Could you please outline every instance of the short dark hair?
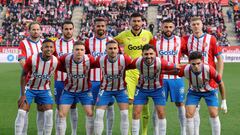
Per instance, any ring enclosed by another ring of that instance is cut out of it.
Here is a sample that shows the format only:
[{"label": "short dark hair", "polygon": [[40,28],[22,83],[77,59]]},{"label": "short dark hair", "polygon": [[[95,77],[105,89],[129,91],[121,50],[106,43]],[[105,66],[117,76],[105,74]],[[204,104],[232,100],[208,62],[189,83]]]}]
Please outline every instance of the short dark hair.
[{"label": "short dark hair", "polygon": [[110,44],[114,43],[118,45],[118,42],[115,40],[109,40],[106,44],[106,46]]},{"label": "short dark hair", "polygon": [[44,39],[45,40],[41,43],[44,44],[49,42],[54,44],[54,41],[48,38]]},{"label": "short dark hair", "polygon": [[164,23],[173,23],[174,25],[174,21],[170,18],[166,18],[168,19],[165,19],[161,22]]},{"label": "short dark hair", "polygon": [[143,15],[137,12],[133,12],[135,13],[132,13],[130,17],[132,18],[135,17],[141,17],[143,20]]},{"label": "short dark hair", "polygon": [[41,24],[39,22],[33,21],[35,22],[31,22],[28,26],[29,31],[30,30],[33,24],[34,25],[36,24],[40,26],[40,30],[41,28]]},{"label": "short dark hair", "polygon": [[74,46],[81,45],[85,46],[85,43],[81,41],[77,40],[79,41],[75,41],[73,45]]},{"label": "short dark hair", "polygon": [[201,22],[202,20],[200,16],[195,16],[191,17],[190,23],[191,22],[200,20]]},{"label": "short dark hair", "polygon": [[70,20],[65,20],[62,24],[62,30],[65,24],[71,24],[72,24],[72,25],[74,29],[74,23]]},{"label": "short dark hair", "polygon": [[150,49],[151,49],[155,51],[156,53],[156,49],[153,45],[149,44],[145,44],[142,48],[142,53],[145,49],[146,51]]},{"label": "short dark hair", "polygon": [[202,57],[202,52],[194,51],[190,53],[189,57],[189,61],[197,59],[202,59],[203,55]]},{"label": "short dark hair", "polygon": [[94,23],[104,21],[102,22],[106,22],[106,19],[102,17],[96,17],[98,18],[94,19]]}]

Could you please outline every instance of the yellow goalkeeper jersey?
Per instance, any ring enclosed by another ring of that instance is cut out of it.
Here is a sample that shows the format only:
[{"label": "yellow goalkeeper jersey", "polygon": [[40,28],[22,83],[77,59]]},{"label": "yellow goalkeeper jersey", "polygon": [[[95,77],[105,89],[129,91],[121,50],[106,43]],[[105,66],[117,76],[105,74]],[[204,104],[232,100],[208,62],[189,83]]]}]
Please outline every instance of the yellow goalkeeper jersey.
[{"label": "yellow goalkeeper jersey", "polygon": [[136,35],[130,30],[124,31],[122,32],[117,36],[115,38],[119,43],[124,45],[124,53],[128,55],[133,59],[134,59],[141,56],[142,54],[142,48],[144,45],[149,43],[149,41],[153,38],[152,33],[146,30],[142,29],[142,31],[137,35]]}]

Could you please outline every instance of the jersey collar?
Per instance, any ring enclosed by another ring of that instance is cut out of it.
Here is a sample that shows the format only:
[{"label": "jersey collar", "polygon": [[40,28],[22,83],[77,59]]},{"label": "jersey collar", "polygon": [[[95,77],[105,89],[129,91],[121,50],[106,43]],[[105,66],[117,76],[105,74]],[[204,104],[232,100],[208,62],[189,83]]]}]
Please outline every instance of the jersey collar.
[{"label": "jersey collar", "polygon": [[132,35],[135,36],[140,36],[141,32],[142,34],[142,28],[141,31],[136,35],[134,34],[132,30],[131,31]]},{"label": "jersey collar", "polygon": [[40,40],[40,37],[38,41],[34,41],[29,38],[31,37],[28,37],[27,40],[33,43],[37,44]]},{"label": "jersey collar", "polygon": [[198,39],[203,38],[206,34],[207,33],[203,33],[199,38],[194,35],[193,34],[194,38]]}]

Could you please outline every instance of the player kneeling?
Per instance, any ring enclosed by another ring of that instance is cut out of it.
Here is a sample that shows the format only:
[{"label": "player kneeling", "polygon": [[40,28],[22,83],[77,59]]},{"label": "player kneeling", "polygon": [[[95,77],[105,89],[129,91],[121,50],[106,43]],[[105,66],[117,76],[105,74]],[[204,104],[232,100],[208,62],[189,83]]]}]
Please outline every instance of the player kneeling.
[{"label": "player kneeling", "polygon": [[30,110],[30,106],[32,102],[33,98],[34,98],[36,103],[42,105],[45,111],[44,112],[44,135],[51,135],[53,124],[53,113],[52,106],[53,102],[52,95],[50,89],[50,85],[51,77],[56,69],[58,64],[58,61],[56,57],[52,55],[54,51],[54,42],[48,39],[45,39],[42,44],[41,48],[42,52],[31,56],[27,59],[22,72],[21,79],[21,96],[19,100],[18,101],[18,108],[19,106],[17,117],[15,123],[15,135],[22,135],[22,132],[24,124],[24,119],[26,115],[26,113]]},{"label": "player kneeling", "polygon": [[131,63],[131,59],[127,56],[119,54],[118,44],[115,40],[110,40],[110,41],[106,43],[106,49],[107,55],[98,57],[96,60],[95,65],[96,66],[102,70],[103,76],[101,83],[101,89],[98,95],[96,106],[96,117],[94,123],[94,131],[96,135],[102,135],[102,134],[104,127],[103,119],[104,117],[104,113],[109,103],[112,102],[112,97],[115,97],[120,109],[121,120],[120,124],[121,128],[120,127],[121,135],[128,135],[129,124],[128,113],[128,98],[126,90],[125,75],[125,71],[127,66]]},{"label": "player kneeling", "polygon": [[129,68],[133,69],[135,68],[139,70],[140,74],[139,81],[137,87],[137,89],[135,93],[133,105],[134,105],[133,110],[132,132],[132,135],[139,135],[140,121],[140,116],[142,111],[143,105],[147,103],[149,96],[153,99],[158,116],[158,118],[155,129],[156,130],[158,129],[160,135],[165,135],[166,133],[166,126],[165,111],[164,113],[166,102],[165,93],[162,85],[163,81],[162,71],[165,70],[172,70],[176,69],[176,65],[172,63],[169,63],[163,59],[156,57],[156,51],[154,47],[148,44],[147,44],[143,46],[142,51],[142,57],[140,57],[134,60],[129,67]]},{"label": "player kneeling", "polygon": [[209,65],[203,64],[202,59],[202,54],[203,53],[195,51],[197,52],[192,52],[189,57],[189,64],[181,68],[179,73],[177,74],[181,77],[184,77],[189,80],[190,88],[189,86],[186,102],[186,116],[187,120],[186,127],[187,135],[194,135],[194,124],[193,117],[196,110],[196,105],[198,105],[200,101],[201,98],[204,98],[206,103],[207,104],[210,116],[210,121],[212,128],[212,135],[220,135],[221,128],[220,127],[220,121],[218,115],[218,99],[217,84],[218,84],[222,99],[221,109],[226,113],[227,113],[227,109],[224,84],[219,73],[211,66]]}]

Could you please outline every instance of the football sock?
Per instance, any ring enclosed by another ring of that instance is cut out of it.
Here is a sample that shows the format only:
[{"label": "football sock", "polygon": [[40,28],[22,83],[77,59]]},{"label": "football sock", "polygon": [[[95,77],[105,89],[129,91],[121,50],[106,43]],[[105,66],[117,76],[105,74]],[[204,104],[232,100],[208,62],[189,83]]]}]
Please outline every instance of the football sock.
[{"label": "football sock", "polygon": [[121,131],[121,135],[128,135],[129,124],[128,115],[128,110],[122,110],[120,111],[121,119],[120,127]]},{"label": "football sock", "polygon": [[18,108],[18,112],[15,122],[15,135],[22,135],[22,131],[24,126],[25,117],[27,112],[25,110],[19,109]]},{"label": "football sock", "polygon": [[102,134],[104,127],[104,121],[103,123],[104,114],[105,110],[100,109],[96,109],[96,116],[94,122],[94,134],[97,135],[102,135]]},{"label": "football sock", "polygon": [[186,135],[186,120],[185,111],[185,107],[183,106],[179,106],[177,107],[178,109],[178,116],[180,123],[181,131],[181,135]]},{"label": "football sock", "polygon": [[112,135],[113,124],[114,118],[114,104],[109,106],[108,105],[106,112],[106,120],[107,118],[106,123],[106,135]]},{"label": "football sock", "polygon": [[77,131],[78,121],[78,115],[77,108],[72,108],[74,109],[70,109],[70,119],[71,123],[72,135],[77,135]]},{"label": "football sock", "polygon": [[140,124],[140,120],[138,119],[133,119],[132,122],[132,135],[139,135]]},{"label": "football sock", "polygon": [[218,116],[215,118],[210,118],[210,121],[212,129],[212,135],[220,135],[221,131],[221,126],[220,121]]},{"label": "football sock", "polygon": [[166,131],[167,123],[165,118],[163,119],[158,119],[159,123],[159,135],[166,135]]},{"label": "football sock", "polygon": [[51,109],[44,112],[44,135],[51,135],[53,126],[53,110]]},{"label": "football sock", "polygon": [[194,135],[194,129],[195,131],[194,126],[194,119],[192,118],[187,118],[186,121],[186,134],[189,135]]},{"label": "football sock", "polygon": [[93,135],[94,127],[94,117],[92,116],[93,117],[86,116],[86,126],[85,124],[86,130],[86,135]]},{"label": "football sock", "polygon": [[38,132],[37,130],[38,134],[37,132],[38,135],[43,135],[43,132],[44,128],[43,130],[44,126],[44,112],[40,111],[37,111],[37,128]]}]

